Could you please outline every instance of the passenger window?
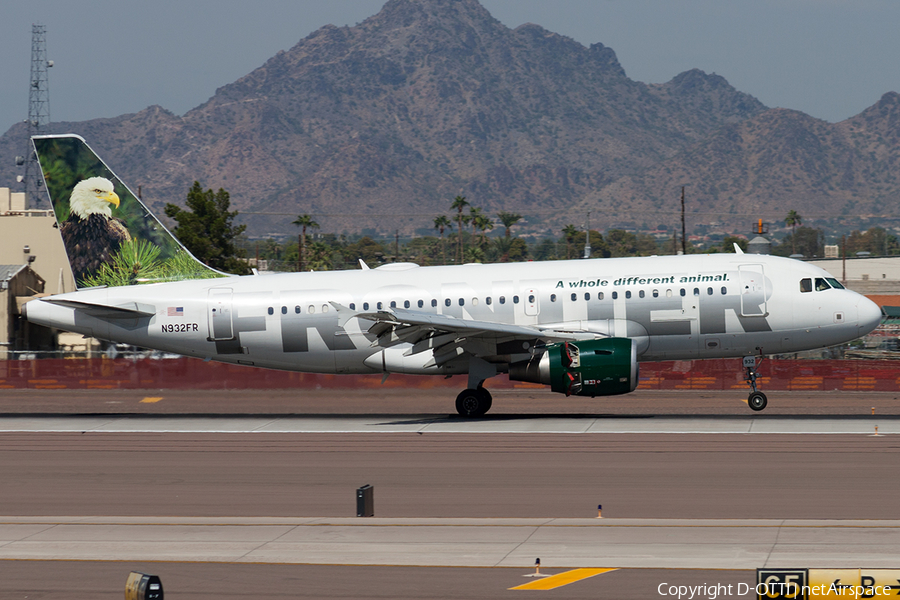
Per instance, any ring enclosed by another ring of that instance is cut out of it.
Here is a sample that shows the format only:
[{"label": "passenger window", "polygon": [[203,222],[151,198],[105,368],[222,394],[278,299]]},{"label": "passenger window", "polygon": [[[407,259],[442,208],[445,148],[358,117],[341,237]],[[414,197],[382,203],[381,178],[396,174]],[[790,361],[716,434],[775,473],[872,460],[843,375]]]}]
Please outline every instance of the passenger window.
[{"label": "passenger window", "polygon": [[711,287],[710,286],[707,290],[708,295],[713,295],[713,288]]},{"label": "passenger window", "polygon": [[364,311],[368,311],[369,309],[369,304],[368,302],[364,302],[363,305],[363,309]]},{"label": "passenger window", "polygon": [[[355,303],[351,303],[350,302],[349,307],[351,310],[355,310],[356,308],[356,307]],[[297,308],[296,306],[296,312],[300,313],[299,309],[299,305]]]},{"label": "passenger window", "polygon": [[550,299],[551,302],[556,302],[556,298],[557,298],[556,294],[551,294]]},{"label": "passenger window", "polygon": [[451,305],[451,300],[450,298],[446,298],[445,301],[445,306],[450,307]]},{"label": "passenger window", "polygon": [[[299,305],[295,306],[295,312],[296,314],[300,314],[301,313],[301,309]],[[350,308],[353,309],[354,307],[353,303],[352,305],[351,303]]]},{"label": "passenger window", "polygon": [[308,313],[310,314],[314,314],[315,312],[315,306],[311,305],[308,308]]},{"label": "passenger window", "polygon": [[437,307],[438,303],[436,299],[432,299],[431,302],[431,306],[434,307],[432,308]]},{"label": "passenger window", "polygon": [[693,290],[693,294],[694,296],[698,296],[700,295],[700,291],[699,288],[694,288]]},{"label": "passenger window", "polygon": [[325,304],[323,304],[321,309],[322,313],[327,313],[329,310],[329,305]]},{"label": "passenger window", "polygon": [[670,298],[673,297],[673,292],[671,289],[667,289],[666,292],[666,296]]},{"label": "passenger window", "polygon": [[639,297],[641,298],[645,298],[645,292],[644,290],[640,290],[639,293]]},{"label": "passenger window", "polygon": [[613,293],[612,291],[612,299],[615,300],[618,298],[618,294],[615,290]]},{"label": "passenger window", "polygon": [[571,296],[571,300],[573,301],[577,301],[577,295],[576,293],[572,293]]},{"label": "passenger window", "polygon": [[379,301],[378,303],[377,301],[376,307],[378,310],[382,310],[383,306],[383,303]]},{"label": "passenger window", "polygon": [[423,308],[424,306],[424,301],[420,299],[417,303],[418,308]]},{"label": "passenger window", "polygon": [[499,303],[501,304],[505,304],[505,296],[500,296],[499,299]]},{"label": "passenger window", "polygon": [[513,302],[514,304],[518,304],[519,303],[519,299],[518,295],[514,295],[513,298]]},{"label": "passenger window", "polygon": [[492,303],[492,298],[489,296],[485,298],[485,301],[487,305],[491,305]]},{"label": "passenger window", "polygon": [[586,292],[585,291],[584,297],[585,301],[589,301],[590,299],[590,293]]},{"label": "passenger window", "polygon": [[529,303],[532,304],[535,302],[535,296],[533,295],[529,295],[528,300]]},{"label": "passenger window", "polygon": [[827,282],[835,289],[845,289],[843,285],[836,279],[832,278],[826,278]]},{"label": "passenger window", "polygon": [[464,300],[463,298],[459,298],[458,301],[459,306],[464,306]]},{"label": "passenger window", "polygon": [[722,288],[721,286],[721,293],[722,295],[726,295],[727,293],[727,289],[724,285]]},{"label": "passenger window", "polygon": [[800,290],[802,293],[811,292],[812,290],[812,282],[811,278],[805,278],[800,280]]},{"label": "passenger window", "polygon": [[396,308],[396,301],[391,301],[390,303],[390,307],[392,308]]},{"label": "passenger window", "polygon": [[603,300],[604,298],[604,292],[599,292],[598,295],[598,300]]},{"label": "passenger window", "polygon": [[404,308],[410,308],[410,302],[407,300],[405,300],[404,303]]},{"label": "passenger window", "polygon": [[630,299],[632,296],[632,294],[630,290],[629,290],[625,292],[625,297],[626,299]]},{"label": "passenger window", "polygon": [[281,311],[281,313],[286,315],[288,311],[287,308],[287,306],[282,306]]},{"label": "passenger window", "polygon": [[477,297],[473,297],[472,300],[472,305],[475,306],[478,304],[478,300]]},{"label": "passenger window", "polygon": [[269,315],[273,315],[274,313],[274,308],[272,307],[268,307],[268,311],[267,311]]},{"label": "passenger window", "polygon": [[658,298],[659,296],[659,291],[655,289],[652,292],[652,293],[653,298]]},{"label": "passenger window", "polygon": [[686,290],[683,288],[681,288],[680,291],[680,295],[681,297],[685,297],[686,295]]},{"label": "passenger window", "polygon": [[816,278],[815,281],[816,291],[822,291],[830,289],[829,284],[822,278]]}]

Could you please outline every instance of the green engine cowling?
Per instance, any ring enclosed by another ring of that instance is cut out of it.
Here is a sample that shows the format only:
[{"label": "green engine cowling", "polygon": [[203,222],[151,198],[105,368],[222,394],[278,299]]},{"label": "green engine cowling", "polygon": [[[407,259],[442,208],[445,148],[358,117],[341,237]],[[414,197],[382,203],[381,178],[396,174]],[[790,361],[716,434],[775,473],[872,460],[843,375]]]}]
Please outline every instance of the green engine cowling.
[{"label": "green engine cowling", "polygon": [[550,385],[553,391],[568,395],[595,396],[623,394],[633,391],[638,386],[638,366],[635,342],[628,338],[606,338],[550,344],[543,354],[529,361],[510,365],[509,375],[511,380],[526,381]]}]

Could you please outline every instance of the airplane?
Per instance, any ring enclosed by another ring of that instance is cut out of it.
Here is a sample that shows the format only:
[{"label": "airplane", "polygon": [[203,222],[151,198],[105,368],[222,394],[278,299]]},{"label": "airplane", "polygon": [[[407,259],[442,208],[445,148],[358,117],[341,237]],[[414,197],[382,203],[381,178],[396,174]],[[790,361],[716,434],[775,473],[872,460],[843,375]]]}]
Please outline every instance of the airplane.
[{"label": "airplane", "polygon": [[767,396],[757,388],[758,365],[765,355],[797,352],[849,342],[874,330],[883,316],[877,304],[846,288],[823,269],[793,259],[736,253],[422,267],[406,261],[353,270],[234,276],[212,270],[193,257],[78,135],[34,136],[33,143],[76,277],[78,291],[34,299],[22,308],[28,321],[93,337],[208,360],[266,368],[319,373],[372,374],[468,375],[468,384],[455,401],[460,416],[481,417],[491,408],[492,398],[483,382],[503,372],[512,380],[548,384],[553,392],[590,397],[630,393],[639,386],[639,362],[738,357],[749,388],[748,406],[756,412],[766,408]]}]

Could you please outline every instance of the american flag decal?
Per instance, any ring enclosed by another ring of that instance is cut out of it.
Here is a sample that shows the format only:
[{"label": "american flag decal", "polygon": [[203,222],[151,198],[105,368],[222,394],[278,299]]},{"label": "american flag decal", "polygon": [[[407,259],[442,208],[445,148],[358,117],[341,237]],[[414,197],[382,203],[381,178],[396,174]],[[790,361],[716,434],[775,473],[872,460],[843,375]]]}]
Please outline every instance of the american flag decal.
[{"label": "american flag decal", "polygon": [[183,307],[167,307],[167,316],[172,317],[184,317],[184,311]]}]

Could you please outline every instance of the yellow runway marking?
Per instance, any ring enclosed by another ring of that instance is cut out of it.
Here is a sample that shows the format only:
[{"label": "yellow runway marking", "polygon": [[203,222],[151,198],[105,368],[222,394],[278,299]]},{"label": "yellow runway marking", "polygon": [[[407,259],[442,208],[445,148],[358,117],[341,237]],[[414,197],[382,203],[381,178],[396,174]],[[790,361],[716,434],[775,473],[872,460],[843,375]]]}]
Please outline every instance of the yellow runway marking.
[{"label": "yellow runway marking", "polygon": [[163,397],[145,397],[139,402],[142,403],[155,403],[163,399]]},{"label": "yellow runway marking", "polygon": [[509,588],[509,590],[552,590],[588,578],[618,569],[613,568],[580,568],[553,575],[544,579],[540,579],[515,587]]}]

